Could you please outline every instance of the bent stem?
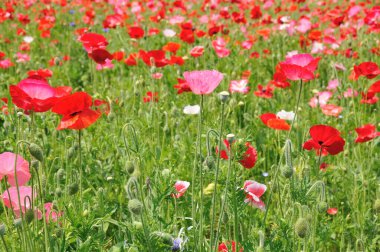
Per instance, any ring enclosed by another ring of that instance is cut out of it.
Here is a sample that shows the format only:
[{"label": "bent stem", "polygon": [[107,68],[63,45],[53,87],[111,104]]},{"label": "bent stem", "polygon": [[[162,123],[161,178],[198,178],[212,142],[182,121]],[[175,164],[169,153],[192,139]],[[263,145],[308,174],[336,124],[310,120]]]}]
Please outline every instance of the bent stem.
[{"label": "bent stem", "polygon": [[[219,133],[218,142],[218,153],[216,169],[215,174],[214,184],[214,188],[212,200],[212,215],[210,233],[211,231],[211,237],[210,242],[211,246],[213,245],[214,231],[214,224],[216,212],[215,203],[216,203],[217,185],[219,172],[220,162],[220,156],[222,139],[223,132],[224,118],[224,108],[225,106],[223,101],[222,103],[221,112],[220,116],[221,120]],[[209,144],[209,140],[207,143]]]},{"label": "bent stem", "polygon": [[[271,182],[272,186],[270,190],[269,197],[267,204],[267,209],[265,212],[265,213],[262,225],[265,226],[266,219],[269,211],[273,192],[273,185],[276,183],[278,175],[279,170],[282,160],[284,154],[282,152],[280,156],[280,157],[274,176],[272,183]],[[289,137],[293,128],[294,124],[297,119],[299,104],[302,92],[302,88],[303,84],[302,80],[300,80],[300,85],[299,89],[298,96],[295,109],[295,116],[291,124],[290,129],[287,135],[287,139],[289,139]]]}]

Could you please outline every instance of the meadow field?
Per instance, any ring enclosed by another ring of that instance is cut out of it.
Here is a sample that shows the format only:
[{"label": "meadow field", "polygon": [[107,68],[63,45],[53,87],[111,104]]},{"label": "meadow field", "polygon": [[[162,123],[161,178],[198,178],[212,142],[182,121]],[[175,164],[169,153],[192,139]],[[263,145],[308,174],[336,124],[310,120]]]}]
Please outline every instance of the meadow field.
[{"label": "meadow field", "polygon": [[375,0],[53,0],[0,0],[0,251],[107,251],[111,252],[212,251],[224,252],[301,251],[380,251],[380,115],[379,111],[380,73],[380,2]]}]

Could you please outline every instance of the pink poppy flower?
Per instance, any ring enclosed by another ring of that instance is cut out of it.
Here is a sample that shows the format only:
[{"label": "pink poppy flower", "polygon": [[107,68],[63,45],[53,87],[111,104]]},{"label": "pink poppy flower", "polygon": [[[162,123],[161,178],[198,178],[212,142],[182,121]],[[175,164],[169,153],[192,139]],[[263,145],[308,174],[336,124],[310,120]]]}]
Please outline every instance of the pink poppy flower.
[{"label": "pink poppy flower", "polygon": [[339,85],[340,84],[338,79],[333,79],[335,80],[330,80],[328,83],[327,89],[330,90],[336,90],[336,89]]},{"label": "pink poppy flower", "polygon": [[246,198],[244,202],[249,204],[254,207],[258,208],[264,211],[265,211],[265,205],[263,201],[260,198],[265,192],[267,188],[266,185],[257,182],[252,180],[248,180],[244,182],[244,186],[243,189],[246,193]]},{"label": "pink poppy flower", "polygon": [[315,78],[314,73],[315,70],[317,69],[320,58],[314,58],[309,54],[297,54],[286,58],[286,60],[280,63],[280,66],[282,71],[286,77],[290,80],[311,80]]},{"label": "pink poppy flower", "polygon": [[337,70],[344,71],[346,70],[345,66],[341,63],[335,63],[334,66]]},{"label": "pink poppy flower", "polygon": [[184,181],[177,181],[174,186],[174,187],[176,191],[176,193],[171,195],[174,196],[172,197],[179,198],[184,195],[190,185],[190,182]]},{"label": "pink poppy flower", "polygon": [[353,88],[348,88],[347,91],[343,92],[345,93],[343,94],[345,98],[354,97],[358,96],[358,92],[357,91],[352,89]]},{"label": "pink poppy flower", "polygon": [[309,101],[309,105],[313,108],[317,107],[319,105],[321,107],[322,107],[327,104],[327,103],[332,96],[332,93],[329,91],[323,91],[321,92],[320,92],[314,97]]},{"label": "pink poppy flower", "polygon": [[240,80],[232,80],[229,87],[229,91],[232,93],[238,93],[247,94],[249,92],[250,88],[250,87],[246,86],[248,85],[248,81],[247,79],[244,79]]},{"label": "pink poppy flower", "polygon": [[326,104],[328,105],[321,106],[321,109],[324,114],[330,116],[338,117],[342,111],[343,109],[342,107],[332,104]]},{"label": "pink poppy flower", "polygon": [[53,221],[51,222],[55,222],[59,219],[58,218],[62,216],[63,212],[60,212],[54,211],[53,207],[53,203],[46,203],[44,204],[45,210],[45,216],[46,222]]},{"label": "pink poppy flower", "polygon": [[25,185],[29,180],[31,176],[30,172],[29,171],[29,163],[20,156],[10,152],[5,152],[1,154],[0,155],[0,181],[3,177],[7,176],[8,183],[12,186],[16,186],[15,175],[15,164],[16,158],[17,156],[16,169],[16,174],[19,186]]},{"label": "pink poppy flower", "polygon": [[0,69],[6,69],[11,67],[15,65],[10,61],[12,60],[8,59],[3,59],[5,60],[0,60]]},{"label": "pink poppy flower", "polygon": [[223,74],[215,70],[204,70],[200,71],[196,71],[186,72],[183,74],[185,79],[191,90],[194,94],[201,94],[199,95],[209,94],[213,92],[217,87],[219,85],[223,78]]},{"label": "pink poppy flower", "polygon": [[17,55],[17,59],[16,62],[20,63],[24,63],[30,61],[30,56],[27,54],[23,54],[19,52],[17,52],[16,57]]},{"label": "pink poppy flower", "polygon": [[202,56],[204,52],[204,47],[202,46],[195,46],[195,47],[191,49],[190,54],[191,56],[195,58],[198,57]]},{"label": "pink poppy flower", "polygon": [[[3,193],[1,197],[3,200],[5,206],[9,208],[12,208],[17,217],[20,215],[20,210],[24,213],[29,209],[31,208],[31,203],[28,198],[32,199],[32,187],[28,186],[19,186],[20,201],[19,205],[17,188],[13,186]],[[34,199],[37,195],[36,191],[34,192]],[[9,190],[9,195],[8,193]]]}]

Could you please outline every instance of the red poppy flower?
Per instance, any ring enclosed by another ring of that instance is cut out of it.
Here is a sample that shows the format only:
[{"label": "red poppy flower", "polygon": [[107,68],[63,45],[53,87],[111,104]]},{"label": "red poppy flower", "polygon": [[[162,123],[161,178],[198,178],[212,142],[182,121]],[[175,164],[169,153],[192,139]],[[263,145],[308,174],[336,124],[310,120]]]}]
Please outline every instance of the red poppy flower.
[{"label": "red poppy flower", "polygon": [[273,80],[271,82],[273,85],[279,88],[285,88],[290,86],[290,84],[291,83],[287,82],[287,79],[283,72],[282,73],[280,68],[279,70],[281,71],[277,71],[273,76]]},{"label": "red poppy flower", "polygon": [[50,69],[37,69],[39,70],[34,70],[28,71],[28,75],[29,77],[38,76],[46,79],[51,77],[53,73]]},{"label": "red poppy flower", "polygon": [[268,113],[261,115],[260,118],[264,124],[270,128],[278,130],[286,130],[286,131],[290,130],[290,125],[284,120],[279,118],[276,114],[271,113]]},{"label": "red poppy flower", "polygon": [[174,86],[175,89],[178,89],[177,94],[180,94],[184,92],[191,92],[191,88],[190,87],[187,83],[186,80],[179,78],[177,78],[178,83],[175,85]]},{"label": "red poppy flower", "polygon": [[280,66],[282,71],[286,77],[290,80],[311,80],[315,78],[314,73],[314,72],[318,66],[318,61],[319,63],[320,58],[314,58],[309,54],[297,54],[290,57],[287,57],[285,61],[280,63]]},{"label": "red poppy flower", "polygon": [[106,63],[106,60],[111,60],[113,59],[113,55],[108,52],[107,50],[103,49],[96,49],[94,50],[93,50],[88,54],[90,58],[94,60],[97,63],[102,65]]},{"label": "red poppy flower", "polygon": [[95,110],[91,109],[92,104],[93,105],[91,96],[84,92],[77,92],[73,94],[62,98],[55,104],[56,105],[52,108],[52,112],[56,113],[63,116],[58,126],[57,130],[68,129],[73,129],[78,130],[86,128],[93,124],[100,116],[102,112]]},{"label": "red poppy flower", "polygon": [[[236,252],[236,245],[235,241],[230,241],[232,242],[227,241],[229,242],[224,242],[220,244],[219,244],[218,248],[218,252]],[[244,251],[242,247],[239,251],[239,252],[243,252]],[[241,247],[240,245],[239,247]]]},{"label": "red poppy flower", "polygon": [[204,52],[204,47],[202,46],[195,46],[195,47],[191,49],[190,54],[191,56],[195,58],[198,57],[202,56]]},{"label": "red poppy flower", "polygon": [[378,75],[380,75],[380,70],[379,66],[376,63],[372,62],[364,62],[355,67],[354,65],[353,76],[353,77],[356,81],[360,76],[364,76],[369,79],[373,79],[374,78]]},{"label": "red poppy flower", "polygon": [[182,29],[182,30],[179,36],[181,40],[189,44],[191,44],[195,42],[194,32],[191,30],[186,29]]},{"label": "red poppy flower", "polygon": [[138,39],[143,38],[145,33],[144,34],[144,30],[140,27],[136,26],[133,26],[128,28],[128,33],[131,38]]},{"label": "red poppy flower", "polygon": [[144,103],[153,102],[158,102],[159,98],[158,96],[158,92],[154,92],[148,91],[150,92],[147,92],[145,97],[143,97],[143,99]]},{"label": "red poppy flower", "polygon": [[117,14],[112,14],[114,15],[108,15],[103,22],[103,27],[106,28],[116,28],[118,26],[122,25],[123,21],[123,17],[122,16]]},{"label": "red poppy flower", "polygon": [[136,59],[138,58],[139,54],[137,53],[131,53],[124,61],[125,64],[129,66],[133,66],[137,65],[137,61]]},{"label": "red poppy flower", "polygon": [[82,43],[87,52],[91,52],[92,50],[99,49],[105,49],[108,44],[107,39],[103,36],[99,34],[93,33],[86,33],[82,35],[81,35],[78,40]]},{"label": "red poppy flower", "polygon": [[12,98],[12,102],[18,107],[24,109],[25,111],[44,112],[50,110],[61,96],[68,95],[71,91],[71,87],[63,87],[55,88],[51,87],[45,79],[38,76],[34,76],[33,78],[28,78],[23,80],[16,85],[11,85],[9,89],[10,89],[10,94]]},{"label": "red poppy flower", "polygon": [[[255,166],[257,159],[257,152],[255,148],[248,142],[246,142],[244,146],[245,150],[240,159],[239,162],[244,168],[249,169],[253,168]],[[227,160],[228,158],[228,154],[226,150],[221,150],[220,153],[220,157]],[[228,141],[226,140],[224,140],[224,144],[228,151],[229,149],[230,151],[230,145]],[[218,152],[218,147],[216,150],[217,154]]]},{"label": "red poppy flower", "polygon": [[311,138],[303,144],[303,148],[307,150],[312,150],[312,149],[316,150],[317,154],[325,155],[329,154],[331,155],[335,155],[343,151],[345,143],[345,140],[340,136],[340,132],[336,129],[330,126],[324,125],[315,125],[310,128],[310,132]]},{"label": "red poppy flower", "polygon": [[329,210],[328,208],[326,212],[330,215],[336,215],[338,213],[338,209],[336,208],[329,208]]},{"label": "red poppy flower", "polygon": [[139,53],[139,57],[143,60],[146,65],[150,66],[163,67],[169,64],[170,63],[169,59],[165,58],[165,52],[162,50],[154,50],[146,52],[142,50],[140,50]]},{"label": "red poppy flower", "polygon": [[266,98],[268,99],[273,97],[273,90],[274,90],[270,83],[268,85],[264,87],[260,84],[258,86],[258,90],[254,92],[255,96],[259,97]]},{"label": "red poppy flower", "polygon": [[0,111],[6,115],[8,115],[8,99],[6,98],[0,98],[1,103],[0,107]]},{"label": "red poppy flower", "polygon": [[114,60],[121,61],[124,59],[125,53],[122,51],[116,51],[118,52],[114,52],[112,55],[112,57]]},{"label": "red poppy flower", "polygon": [[376,132],[376,128],[375,125],[369,124],[367,124],[363,126],[355,129],[356,133],[357,131],[358,136],[355,141],[356,143],[360,143],[367,142],[379,136],[380,136],[380,132]]},{"label": "red poppy flower", "polygon": [[170,53],[176,54],[176,52],[180,49],[181,45],[178,43],[173,42],[169,42],[164,46],[163,46],[162,50],[168,52],[172,52]]}]

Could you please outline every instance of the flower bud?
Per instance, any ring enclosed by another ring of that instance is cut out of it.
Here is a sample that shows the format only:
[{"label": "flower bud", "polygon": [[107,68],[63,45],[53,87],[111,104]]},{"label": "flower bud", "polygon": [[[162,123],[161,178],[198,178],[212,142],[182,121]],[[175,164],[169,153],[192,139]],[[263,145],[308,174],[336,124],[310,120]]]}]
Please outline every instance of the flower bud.
[{"label": "flower bud", "polygon": [[293,168],[287,165],[281,167],[281,171],[282,175],[286,178],[291,178],[294,172]]},{"label": "flower bud", "polygon": [[57,197],[61,197],[62,196],[62,192],[61,188],[58,187],[57,189],[56,187],[55,194]]},{"label": "flower bud", "polygon": [[173,238],[170,234],[163,232],[157,231],[155,231],[151,233],[151,239],[155,241],[158,241],[159,243],[163,243],[167,245],[172,245]]},{"label": "flower bud", "polygon": [[5,224],[0,224],[0,236],[4,236],[6,232],[6,228]]},{"label": "flower bud", "polygon": [[39,161],[37,160],[32,160],[31,163],[31,167],[36,170],[39,168]]},{"label": "flower bud", "polygon": [[133,162],[129,161],[126,163],[126,169],[129,174],[133,174],[133,173],[135,170],[135,164]]},{"label": "flower bud", "polygon": [[21,228],[22,226],[22,219],[20,218],[16,218],[18,219],[14,219],[14,226],[17,228]]},{"label": "flower bud", "polygon": [[212,156],[207,156],[203,164],[205,164],[203,165],[211,170],[215,168],[215,158]]},{"label": "flower bud", "polygon": [[142,230],[143,228],[143,226],[141,222],[137,221],[133,221],[133,224],[132,222],[133,227],[137,230]]},{"label": "flower bud", "polygon": [[161,175],[165,178],[169,178],[169,177],[171,173],[169,169],[164,169],[161,171]]},{"label": "flower bud", "polygon": [[79,190],[79,185],[75,182],[71,184],[68,186],[68,193],[69,195],[73,195],[77,193]]},{"label": "flower bud", "polygon": [[57,171],[56,175],[58,180],[60,180],[60,181],[64,179],[65,177],[65,170],[61,168]]},{"label": "flower bud", "polygon": [[380,212],[380,199],[376,199],[373,207],[376,212]]},{"label": "flower bud", "polygon": [[32,142],[29,146],[29,151],[32,156],[37,160],[41,162],[43,162],[44,157],[43,152],[40,146],[37,145],[33,143]]},{"label": "flower bud", "polygon": [[307,220],[305,219],[307,218],[299,218],[296,222],[295,227],[295,231],[297,235],[301,238],[305,238],[307,235],[309,231],[309,225]]},{"label": "flower bud", "polygon": [[319,212],[321,213],[325,213],[327,211],[328,207],[328,206],[327,202],[323,201],[322,201],[318,203],[317,207]]},{"label": "flower bud", "polygon": [[33,210],[32,209],[28,209],[25,214],[25,219],[27,223],[31,223],[33,220],[35,216],[34,216],[35,214]]},{"label": "flower bud", "polygon": [[128,208],[130,212],[136,215],[140,215],[142,211],[143,205],[138,199],[131,199],[128,203]]}]

